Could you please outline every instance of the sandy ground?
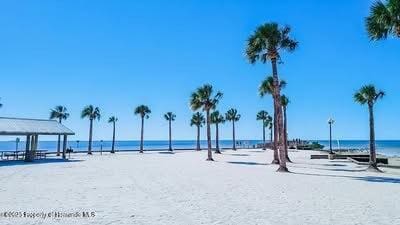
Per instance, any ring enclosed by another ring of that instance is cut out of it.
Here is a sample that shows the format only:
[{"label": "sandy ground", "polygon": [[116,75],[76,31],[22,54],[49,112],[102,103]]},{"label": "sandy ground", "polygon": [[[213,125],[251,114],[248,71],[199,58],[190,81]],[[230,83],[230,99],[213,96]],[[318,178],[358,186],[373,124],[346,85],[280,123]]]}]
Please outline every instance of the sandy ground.
[{"label": "sandy ground", "polygon": [[[56,161],[38,162],[33,164],[9,163],[0,163],[0,224],[156,224],[301,224],[381,224],[400,224],[400,170],[384,168],[385,174],[380,174],[362,171],[366,166],[359,166],[344,160],[309,160],[310,151],[290,152],[293,162],[289,167],[290,173],[276,173],[277,166],[268,164],[272,159],[272,151],[250,150],[226,151],[221,155],[214,155],[215,162],[205,162],[206,152],[181,151],[174,154],[150,152],[141,155],[137,153],[123,153],[87,156],[75,154],[69,162]],[[94,217],[76,218],[16,218],[4,217],[4,212],[46,213],[55,212],[68,213],[95,212]]]}]

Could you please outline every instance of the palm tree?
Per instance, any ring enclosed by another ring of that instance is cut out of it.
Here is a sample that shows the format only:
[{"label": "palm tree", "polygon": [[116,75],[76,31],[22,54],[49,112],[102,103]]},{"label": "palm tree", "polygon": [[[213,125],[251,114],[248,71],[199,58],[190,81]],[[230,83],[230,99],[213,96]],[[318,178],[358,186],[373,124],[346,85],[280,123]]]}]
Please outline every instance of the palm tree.
[{"label": "palm tree", "polygon": [[354,94],[354,100],[362,105],[363,105],[367,104],[369,112],[369,116],[370,138],[370,166],[369,168],[376,171],[380,171],[377,166],[376,158],[375,141],[374,119],[374,104],[386,94],[384,92],[380,90],[376,90],[375,86],[373,85],[365,85]]},{"label": "palm tree", "polygon": [[217,92],[214,96],[214,91],[212,86],[210,84],[206,84],[196,89],[196,91],[191,94],[190,101],[190,106],[193,111],[195,111],[201,109],[206,112],[206,126],[207,134],[208,154],[207,161],[213,161],[212,155],[211,136],[211,130],[210,123],[211,125],[210,115],[210,111],[215,109],[216,107],[223,95],[221,92]]},{"label": "palm tree", "polygon": [[281,60],[280,52],[285,50],[292,53],[298,46],[298,42],[293,39],[291,39],[289,35],[291,30],[288,26],[281,27],[276,23],[267,23],[258,27],[255,31],[249,38],[247,43],[246,54],[248,59],[251,64],[255,64],[257,60],[265,64],[268,60],[272,63],[273,86],[275,87],[273,90],[274,108],[275,112],[274,113],[276,122],[279,140],[279,149],[282,154],[280,154],[281,160],[279,160],[280,166],[278,171],[287,172],[286,162],[286,158],[283,147],[283,118],[280,100],[280,85],[277,68],[277,64],[278,60]]},{"label": "palm tree", "polygon": [[[277,120],[277,111],[274,107],[274,116],[273,123],[274,133],[273,131],[274,137],[274,141],[272,142],[274,153],[274,157],[272,163],[273,164],[279,164],[278,145],[278,138],[279,136]],[[263,97],[268,94],[273,96],[273,94],[275,91],[274,83],[274,79],[272,76],[268,76],[265,80],[263,80],[259,88],[259,93],[261,97]],[[286,81],[282,80],[280,80],[279,85],[280,89],[282,89],[287,86],[286,85]]]},{"label": "palm tree", "polygon": [[172,146],[172,121],[175,121],[176,116],[175,114],[171,112],[166,112],[168,113],[164,114],[164,118],[168,121],[169,125],[169,151],[173,151]]},{"label": "palm tree", "polygon": [[143,153],[143,145],[144,127],[144,119],[148,119],[151,112],[150,108],[148,106],[144,105],[140,105],[136,107],[134,113],[135,115],[139,115],[141,119],[141,134],[140,151],[138,152]]},{"label": "palm tree", "polygon": [[[53,109],[51,109],[50,114],[50,119],[57,119],[60,124],[62,123],[62,120],[66,120],[69,116],[69,113],[67,112],[67,108],[63,106],[59,105],[60,106],[57,106]],[[60,154],[61,141],[61,137],[62,136],[58,135],[57,153],[57,156],[61,155]]]},{"label": "palm tree", "polygon": [[268,117],[269,116],[267,111],[263,110],[262,110],[257,113],[256,120],[260,120],[262,121],[263,131],[263,148],[261,149],[266,150],[266,142],[265,133],[265,129],[267,125],[266,121]]},{"label": "palm tree", "polygon": [[284,147],[286,155],[286,159],[288,162],[292,162],[289,157],[288,152],[288,139],[287,122],[287,107],[290,102],[287,96],[283,95],[281,97],[281,102],[283,110],[284,124]]},{"label": "palm tree", "polygon": [[400,38],[400,0],[387,0],[386,4],[381,1],[377,1],[371,6],[371,10],[370,14],[366,19],[366,26],[368,34],[371,40],[379,40],[386,39],[390,35],[394,35]]},{"label": "palm tree", "polygon": [[93,105],[89,105],[85,107],[84,108],[81,113],[81,118],[88,118],[90,122],[89,136],[88,153],[90,156],[92,153],[92,144],[93,126],[93,121],[97,119],[98,120],[100,120],[101,115],[100,110],[98,107],[94,107]]},{"label": "palm tree", "polygon": [[226,120],[231,121],[232,123],[232,134],[233,140],[232,138],[233,144],[233,150],[236,150],[235,130],[235,122],[239,121],[239,120],[241,116],[242,115],[238,114],[237,110],[233,108],[232,108],[228,110],[225,116]]},{"label": "palm tree", "polygon": [[116,127],[116,123],[118,120],[118,118],[114,116],[111,116],[108,121],[108,123],[112,123],[113,125],[113,130],[112,145],[111,152],[109,153],[115,153],[115,135]]},{"label": "palm tree", "polygon": [[219,145],[219,124],[225,122],[225,119],[223,115],[221,115],[219,111],[213,111],[215,112],[211,113],[211,123],[214,124],[215,124],[216,132],[216,148],[215,153],[220,154],[221,154],[220,148]]},{"label": "palm tree", "polygon": [[200,112],[195,112],[192,117],[190,122],[190,126],[196,126],[197,128],[197,146],[196,150],[199,151],[201,150],[200,145],[200,129],[205,122],[205,118],[204,117]]}]

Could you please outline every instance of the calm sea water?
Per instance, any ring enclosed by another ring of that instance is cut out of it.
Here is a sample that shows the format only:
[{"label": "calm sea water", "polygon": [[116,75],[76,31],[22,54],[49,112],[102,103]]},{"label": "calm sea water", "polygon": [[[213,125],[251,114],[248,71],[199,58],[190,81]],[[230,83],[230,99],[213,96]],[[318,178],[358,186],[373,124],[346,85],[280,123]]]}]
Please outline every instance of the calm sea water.
[{"label": "calm sea water", "polygon": [[[138,150],[140,146],[140,141],[116,141],[115,146],[116,149],[121,151],[126,150]],[[146,149],[155,150],[168,149],[169,145],[169,141],[144,141],[144,148]],[[196,141],[188,140],[180,140],[176,141],[172,141],[173,149],[192,149],[196,148]],[[93,141],[92,146],[93,150],[100,150],[101,148],[105,151],[109,151],[112,145],[112,141]],[[39,141],[38,149],[41,149],[51,151],[55,151],[57,148],[57,141]],[[75,150],[87,150],[88,146],[88,141],[68,141],[67,147],[71,147]],[[15,141],[0,141],[0,151],[8,151],[16,149],[16,145]],[[251,146],[262,142],[258,140],[237,140],[241,145],[243,147]],[[226,140],[220,140],[220,148],[232,148],[232,141]],[[20,150],[24,150],[25,146],[25,141],[20,141],[18,148]],[[200,142],[202,148],[207,148],[207,143],[205,140]],[[212,142],[212,145],[215,146],[215,142]],[[236,147],[239,147],[238,143]]]},{"label": "calm sea water", "polygon": [[[378,140],[376,143],[378,153],[390,156],[400,156],[400,140],[392,140],[388,141],[384,140]],[[369,142],[366,140],[348,140],[338,141],[334,140],[333,143],[333,149],[343,148],[352,149],[368,149]],[[139,149],[140,141],[116,141],[116,149],[121,151],[126,150],[135,150]],[[159,150],[160,149],[168,149],[168,141],[144,141],[145,149]],[[196,141],[190,140],[173,141],[173,149],[194,149],[196,146]],[[57,141],[39,141],[39,149],[51,151],[55,151],[57,147]],[[109,151],[111,148],[111,141],[93,141],[93,149],[98,150],[103,149],[103,151]],[[75,141],[69,141],[67,146],[72,148],[75,150],[79,150],[83,151],[87,149],[88,143],[87,141],[80,141],[79,143]],[[15,141],[0,141],[0,151],[8,151],[17,149]],[[259,140],[239,140],[243,147],[251,146],[262,142]],[[232,147],[232,141],[228,140],[220,140],[220,147],[224,148],[228,148]],[[326,151],[329,147],[329,142],[326,140],[320,140],[319,143],[325,146]],[[24,150],[25,142],[21,141],[18,147],[19,150]],[[207,148],[207,141],[201,141],[201,148]],[[214,141],[212,146],[215,146]]]}]

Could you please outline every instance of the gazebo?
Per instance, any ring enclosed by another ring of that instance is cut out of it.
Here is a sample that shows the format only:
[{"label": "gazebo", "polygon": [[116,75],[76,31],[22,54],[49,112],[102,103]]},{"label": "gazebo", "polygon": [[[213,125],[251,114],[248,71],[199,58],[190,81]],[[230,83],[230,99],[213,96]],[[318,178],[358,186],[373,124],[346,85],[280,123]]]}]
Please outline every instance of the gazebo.
[{"label": "gazebo", "polygon": [[67,141],[68,135],[74,135],[75,133],[71,130],[60,123],[54,120],[31,119],[23,118],[16,118],[0,117],[0,136],[26,136],[25,161],[33,161],[35,157],[36,149],[37,151],[39,135],[50,135],[63,136],[62,158],[65,159],[66,155]]}]

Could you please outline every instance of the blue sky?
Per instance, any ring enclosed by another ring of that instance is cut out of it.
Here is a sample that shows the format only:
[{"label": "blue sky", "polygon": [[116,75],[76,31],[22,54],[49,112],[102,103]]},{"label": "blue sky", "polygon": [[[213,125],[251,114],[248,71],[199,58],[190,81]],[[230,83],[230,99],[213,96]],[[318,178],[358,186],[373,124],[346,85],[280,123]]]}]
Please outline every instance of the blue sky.
[{"label": "blue sky", "polygon": [[[80,119],[80,111],[85,105],[92,104],[101,108],[103,119],[95,125],[94,139],[111,139],[111,127],[105,120],[111,115],[119,116],[118,140],[138,140],[140,120],[133,114],[134,106],[141,104],[148,104],[154,112],[146,123],[145,138],[154,140],[167,139],[167,123],[162,116],[166,111],[174,111],[178,115],[173,130],[175,139],[195,139],[195,129],[190,127],[188,122],[192,114],[188,106],[189,94],[197,87],[208,82],[225,94],[219,108],[222,112],[234,106],[243,115],[237,130],[238,139],[260,139],[261,124],[255,120],[255,114],[262,109],[272,112],[270,97],[262,99],[257,94],[258,85],[265,76],[271,73],[270,64],[249,65],[244,56],[245,41],[258,25],[271,21],[290,25],[293,31],[291,35],[301,43],[295,54],[282,54],[283,64],[279,65],[279,74],[289,83],[284,92],[291,100],[288,110],[289,130],[290,138],[327,139],[328,135],[327,118],[335,117],[334,137],[342,139],[368,139],[368,120],[366,108],[353,103],[352,95],[361,85],[371,83],[386,91],[387,95],[376,107],[376,130],[378,139],[399,139],[400,110],[398,106],[400,76],[399,65],[400,40],[392,38],[385,41],[372,43],[368,40],[364,25],[364,18],[368,13],[372,1],[321,1],[315,0],[293,1],[98,1],[35,1],[1,1],[0,6],[0,52],[1,102],[5,105],[0,110],[0,116],[47,118],[52,107],[59,104],[66,105],[72,116],[64,123],[78,134],[74,139],[87,139],[88,121]],[[226,123],[221,130],[222,139],[231,138],[231,125]]]}]

